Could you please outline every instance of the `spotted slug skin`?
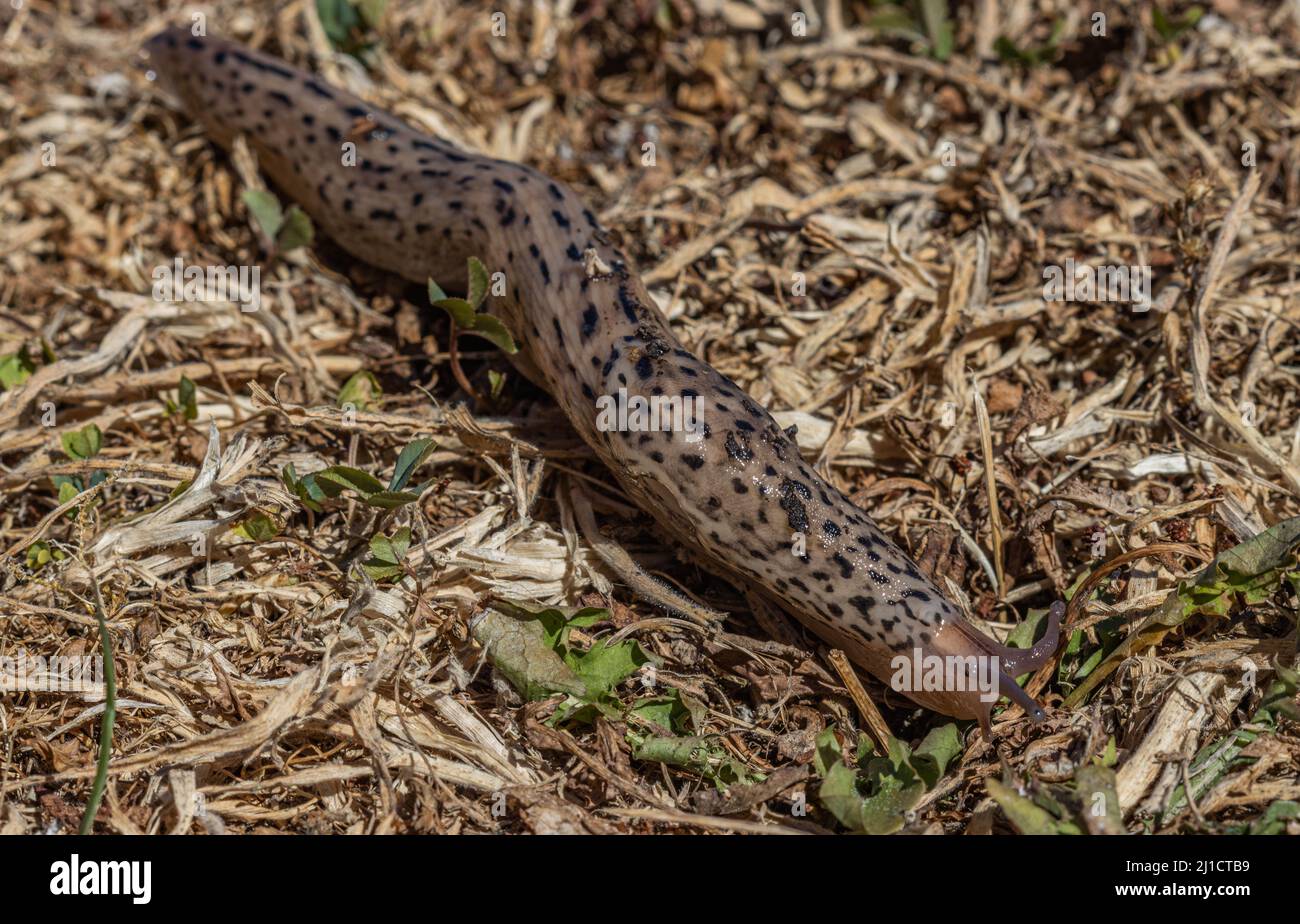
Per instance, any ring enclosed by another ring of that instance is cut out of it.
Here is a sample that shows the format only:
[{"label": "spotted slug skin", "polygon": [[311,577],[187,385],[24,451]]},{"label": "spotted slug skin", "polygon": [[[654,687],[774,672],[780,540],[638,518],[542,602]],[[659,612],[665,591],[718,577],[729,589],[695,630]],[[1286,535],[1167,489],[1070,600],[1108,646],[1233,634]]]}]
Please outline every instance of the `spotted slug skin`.
[{"label": "spotted slug skin", "polygon": [[[469,256],[505,274],[508,294],[486,302],[520,341],[516,367],[554,396],[574,426],[632,497],[668,531],[705,558],[704,564],[746,587],[759,587],[817,635],[876,677],[889,683],[896,655],[998,656],[1004,669],[999,689],[1037,720],[1042,710],[1010,678],[1043,665],[1056,648],[1058,608],[1043,639],[1031,649],[1008,649],[976,630],[865,513],[805,464],[794,442],[743,389],[683,347],[620,252],[576,193],[529,166],[474,155],[416,130],[365,102],[277,59],[215,37],[195,37],[185,28],[155,35],[146,45],[148,65],[213,139],[226,148],[239,133],[245,135],[264,172],[311,216],[317,226],[353,256],[417,283],[461,279]],[[702,437],[690,442],[685,431],[604,432],[596,427],[598,395],[617,395],[620,388],[645,396],[694,397],[702,400]],[[991,705],[975,691],[932,690],[905,692],[913,701],[943,714],[988,723]],[[345,141],[356,143],[356,163],[344,167],[342,152]],[[805,554],[796,555],[795,533],[804,535]]]}]

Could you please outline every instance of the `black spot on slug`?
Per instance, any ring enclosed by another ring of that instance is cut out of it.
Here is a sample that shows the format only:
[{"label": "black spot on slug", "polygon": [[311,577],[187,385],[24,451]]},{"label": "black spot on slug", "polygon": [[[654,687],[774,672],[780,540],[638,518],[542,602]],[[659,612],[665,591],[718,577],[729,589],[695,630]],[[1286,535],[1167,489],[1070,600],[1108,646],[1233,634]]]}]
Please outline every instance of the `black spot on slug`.
[{"label": "black spot on slug", "polygon": [[753,459],[753,452],[747,445],[743,445],[737,441],[733,433],[728,431],[725,443],[726,450],[731,457],[736,460],[742,462],[747,462]]},{"label": "black spot on slug", "polygon": [[589,304],[582,317],[583,324],[581,330],[581,335],[584,340],[590,337],[596,330],[599,320],[599,316],[597,310],[594,305]]},{"label": "black spot on slug", "polygon": [[849,599],[849,604],[853,606],[869,623],[873,621],[871,610],[876,605],[876,601],[872,598],[859,595]]},{"label": "black spot on slug", "polygon": [[786,512],[790,527],[796,531],[803,533],[808,532],[809,524],[806,508],[792,493],[786,493],[780,501],[780,506]]},{"label": "black spot on slug", "polygon": [[304,87],[309,91],[321,98],[329,100],[333,100],[334,97],[329,88],[313,79],[309,79],[304,82]]}]

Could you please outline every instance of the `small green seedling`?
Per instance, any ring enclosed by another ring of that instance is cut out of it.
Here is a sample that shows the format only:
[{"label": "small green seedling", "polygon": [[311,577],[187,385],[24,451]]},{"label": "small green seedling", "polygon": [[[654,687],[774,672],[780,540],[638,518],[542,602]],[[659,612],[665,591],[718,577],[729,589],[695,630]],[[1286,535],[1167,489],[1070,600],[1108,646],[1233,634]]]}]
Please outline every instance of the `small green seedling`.
[{"label": "small green seedling", "polygon": [[346,490],[351,490],[367,506],[385,509],[394,509],[416,501],[432,481],[406,490],[412,474],[435,448],[433,439],[423,438],[406,445],[396,463],[394,473],[387,486],[374,476],[362,470],[350,466],[336,465],[299,477],[292,463],[287,463],[281,471],[282,483],[298,496],[304,507],[316,513],[322,512],[324,501],[338,497]]},{"label": "small green seedling", "polygon": [[386,7],[386,0],[316,0],[318,18],[327,37],[335,49],[361,59],[375,44],[366,37],[377,30]]},{"label": "small green seedling", "polygon": [[927,53],[936,60],[945,61],[951,57],[954,43],[953,23],[949,15],[947,0],[912,0],[903,4],[888,3],[872,4],[872,11],[867,20],[867,26],[877,31],[923,45]]},{"label": "small green seedling", "polygon": [[480,308],[488,293],[489,277],[486,268],[477,258],[471,257],[468,262],[468,272],[467,299],[449,297],[431,277],[428,283],[428,293],[432,304],[448,312],[456,326],[462,331],[475,334],[488,340],[507,353],[514,354],[519,350],[510,332],[498,318],[480,312]]},{"label": "small green seedling", "polygon": [[35,367],[31,359],[26,344],[16,352],[0,357],[0,389],[10,390],[24,383],[35,372]]},{"label": "small green seedling", "polygon": [[358,411],[366,411],[373,407],[382,395],[383,390],[375,376],[367,370],[359,370],[348,379],[339,391],[336,401],[337,406],[344,409],[351,408]]},{"label": "small green seedling", "polygon": [[[76,431],[68,431],[61,434],[61,444],[66,456],[75,461],[84,461],[98,455],[102,445],[102,434],[98,427],[92,423]],[[95,471],[90,474],[87,480],[78,475],[74,476],[56,475],[50,478],[57,491],[60,504],[66,503],[84,491],[101,483],[107,477],[104,471]],[[69,510],[67,514],[70,518],[76,515],[74,510]]]},{"label": "small green seedling", "polygon": [[198,416],[196,384],[186,376],[182,376],[178,386],[177,399],[165,398],[164,403],[169,416],[174,416],[179,413],[187,420],[195,420]]},{"label": "small green seedling", "polygon": [[276,196],[267,190],[245,189],[241,198],[252,216],[272,255],[277,256],[311,244],[314,238],[314,229],[310,218],[296,204],[285,212]]},{"label": "small green seedling", "polygon": [[390,537],[383,534],[376,535],[370,540],[371,558],[362,564],[364,570],[375,582],[391,580],[402,576],[405,572],[402,562],[409,549],[412,534],[408,526],[399,529]]},{"label": "small green seedling", "polygon": [[1067,22],[1062,19],[1055,22],[1050,35],[1046,42],[1036,46],[1020,46],[1005,36],[999,36],[994,45],[994,49],[1002,61],[1030,68],[1048,64],[1056,58],[1059,52],[1059,45]]}]

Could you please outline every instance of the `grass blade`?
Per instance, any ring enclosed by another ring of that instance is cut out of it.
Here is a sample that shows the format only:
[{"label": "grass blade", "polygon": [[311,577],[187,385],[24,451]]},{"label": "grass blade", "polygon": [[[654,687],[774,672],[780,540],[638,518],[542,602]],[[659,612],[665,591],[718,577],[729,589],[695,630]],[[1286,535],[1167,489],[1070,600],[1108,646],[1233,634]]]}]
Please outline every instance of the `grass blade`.
[{"label": "grass blade", "polygon": [[98,583],[92,579],[96,616],[101,637],[101,652],[104,663],[105,708],[101,721],[100,742],[96,774],[93,781],[90,797],[80,824],[78,834],[85,835],[92,833],[93,823],[106,787],[115,718],[116,692],[112,644],[104,611],[104,605]]}]

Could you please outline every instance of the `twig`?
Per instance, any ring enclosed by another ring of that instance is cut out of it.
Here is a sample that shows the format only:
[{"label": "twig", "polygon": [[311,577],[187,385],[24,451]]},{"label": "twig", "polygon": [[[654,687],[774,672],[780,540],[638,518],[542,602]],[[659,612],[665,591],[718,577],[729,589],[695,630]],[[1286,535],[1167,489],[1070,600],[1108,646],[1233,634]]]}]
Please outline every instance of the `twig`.
[{"label": "twig", "polygon": [[988,411],[977,381],[972,377],[972,389],[979,431],[979,435],[984,462],[985,480],[989,510],[989,518],[993,549],[993,564],[996,575],[995,594],[1000,600],[1004,586],[1003,551],[1003,534],[998,503],[991,429]]},{"label": "twig", "polygon": [[845,653],[837,648],[829,652],[829,660],[848,690],[881,754],[889,753],[889,743],[892,735],[884,718],[863,687]]},{"label": "twig", "polygon": [[448,358],[455,378],[460,387],[473,399],[476,404],[481,403],[481,397],[473,387],[460,366],[457,342],[459,332],[455,320],[450,320]]}]

